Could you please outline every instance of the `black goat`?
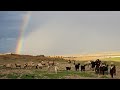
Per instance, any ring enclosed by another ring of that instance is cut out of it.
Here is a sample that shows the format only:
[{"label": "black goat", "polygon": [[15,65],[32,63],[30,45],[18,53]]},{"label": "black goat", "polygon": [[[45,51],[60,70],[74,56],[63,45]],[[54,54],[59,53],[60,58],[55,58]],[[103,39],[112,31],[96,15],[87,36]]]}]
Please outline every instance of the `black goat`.
[{"label": "black goat", "polygon": [[69,70],[71,70],[71,67],[66,67],[67,72]]},{"label": "black goat", "polygon": [[85,65],[81,65],[81,71],[85,71]]},{"label": "black goat", "polygon": [[110,70],[110,74],[113,79],[113,75],[116,75],[116,66],[114,65],[115,66],[111,66]]},{"label": "black goat", "polygon": [[104,74],[106,70],[108,75],[108,65],[103,65],[105,66],[100,66],[100,72],[99,73],[104,75]]},{"label": "black goat", "polygon": [[79,70],[80,63],[76,64],[75,65],[75,69],[76,71]]}]

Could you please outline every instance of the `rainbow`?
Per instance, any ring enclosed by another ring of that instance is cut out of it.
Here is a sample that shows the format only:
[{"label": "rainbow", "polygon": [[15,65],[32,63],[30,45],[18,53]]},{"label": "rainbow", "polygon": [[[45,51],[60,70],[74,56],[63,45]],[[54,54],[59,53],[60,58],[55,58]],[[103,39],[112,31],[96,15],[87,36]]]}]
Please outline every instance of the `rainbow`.
[{"label": "rainbow", "polygon": [[31,15],[31,11],[28,11],[26,15],[24,17],[23,15],[23,20],[22,24],[20,28],[20,33],[18,37],[18,40],[15,53],[18,54],[20,54],[22,49],[23,42],[24,38],[24,34],[27,28],[27,26],[30,20]]}]

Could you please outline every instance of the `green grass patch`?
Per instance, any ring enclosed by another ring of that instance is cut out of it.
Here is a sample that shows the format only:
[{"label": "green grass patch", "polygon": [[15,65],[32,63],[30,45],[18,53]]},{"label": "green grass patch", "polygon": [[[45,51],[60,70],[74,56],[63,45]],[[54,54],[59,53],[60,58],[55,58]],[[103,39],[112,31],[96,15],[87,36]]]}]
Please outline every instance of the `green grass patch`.
[{"label": "green grass patch", "polygon": [[108,76],[104,75],[99,78],[110,78]]},{"label": "green grass patch", "polygon": [[0,78],[6,76],[4,74],[0,74]]},{"label": "green grass patch", "polygon": [[43,78],[44,76],[50,79],[58,79],[62,78],[62,79],[66,76],[72,76],[77,75],[83,77],[98,77],[92,73],[88,72],[81,72],[77,71],[79,72],[73,71],[62,71],[60,72],[56,73],[58,74],[53,73],[49,73],[43,74]]},{"label": "green grass patch", "polygon": [[6,75],[8,79],[16,79],[20,76],[17,74],[10,74]]},{"label": "green grass patch", "polygon": [[120,61],[120,57],[116,57],[112,58],[106,58],[103,60],[110,61]]},{"label": "green grass patch", "polygon": [[19,78],[24,79],[35,79],[35,75],[33,74],[24,74]]}]

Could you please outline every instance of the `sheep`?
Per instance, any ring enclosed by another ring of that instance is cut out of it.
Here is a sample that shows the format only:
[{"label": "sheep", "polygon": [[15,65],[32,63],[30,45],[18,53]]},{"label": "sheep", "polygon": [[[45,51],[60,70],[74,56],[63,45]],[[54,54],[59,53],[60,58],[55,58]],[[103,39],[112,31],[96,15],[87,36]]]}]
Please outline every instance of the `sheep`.
[{"label": "sheep", "polygon": [[44,66],[47,64],[43,61],[39,62]]},{"label": "sheep", "polygon": [[43,65],[40,63],[38,63],[36,67],[38,70],[39,68],[42,69]]},{"label": "sheep", "polygon": [[54,61],[50,61],[50,63],[48,60],[48,65],[50,66],[54,66]]},{"label": "sheep", "polygon": [[12,69],[13,65],[11,64],[5,64],[5,66],[4,64],[5,68],[7,68]]},{"label": "sheep", "polygon": [[17,67],[21,68],[21,64],[16,64],[15,62],[16,69]]},{"label": "sheep", "polygon": [[35,66],[36,65],[32,62],[28,62],[30,63],[25,63],[24,68],[28,68],[26,67],[31,68]]}]

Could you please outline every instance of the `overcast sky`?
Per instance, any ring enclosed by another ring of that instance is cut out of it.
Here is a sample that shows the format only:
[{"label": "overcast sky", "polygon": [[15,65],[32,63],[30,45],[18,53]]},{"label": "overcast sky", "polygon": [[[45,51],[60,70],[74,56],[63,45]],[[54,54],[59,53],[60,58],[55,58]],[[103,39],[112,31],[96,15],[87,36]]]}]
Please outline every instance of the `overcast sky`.
[{"label": "overcast sky", "polygon": [[[24,41],[23,46],[21,49],[21,54],[33,54],[37,55],[41,54],[48,55],[55,55],[74,54],[93,53],[97,52],[114,51],[120,51],[120,12],[118,11],[67,11],[48,11],[50,12],[44,11],[33,11],[31,14],[29,22],[24,35]],[[20,32],[20,28],[23,22],[22,18],[26,15],[26,12],[22,12],[10,11],[9,12],[5,11],[0,11],[0,53],[15,52],[15,48],[17,44],[18,37]]]}]

